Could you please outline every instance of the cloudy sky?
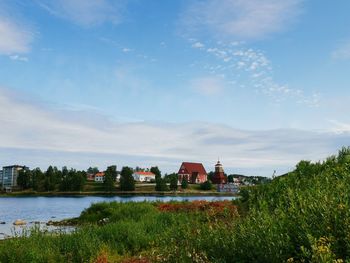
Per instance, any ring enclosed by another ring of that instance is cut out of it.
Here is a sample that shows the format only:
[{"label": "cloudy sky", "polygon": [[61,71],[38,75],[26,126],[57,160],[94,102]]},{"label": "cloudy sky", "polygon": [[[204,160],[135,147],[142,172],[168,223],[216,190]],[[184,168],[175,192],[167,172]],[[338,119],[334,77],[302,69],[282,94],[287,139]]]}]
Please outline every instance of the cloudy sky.
[{"label": "cloudy sky", "polygon": [[219,157],[228,173],[271,176],[275,169],[280,174],[291,170],[300,159],[317,161],[337,152],[339,148],[350,144],[350,30],[350,1],[340,0],[336,2],[310,0],[119,0],[0,0],[0,165],[25,164],[33,168],[38,166],[45,169],[50,164],[84,169],[95,165],[102,169],[111,164],[147,167],[157,164],[163,172],[177,171],[181,161],[202,161],[209,172]]}]

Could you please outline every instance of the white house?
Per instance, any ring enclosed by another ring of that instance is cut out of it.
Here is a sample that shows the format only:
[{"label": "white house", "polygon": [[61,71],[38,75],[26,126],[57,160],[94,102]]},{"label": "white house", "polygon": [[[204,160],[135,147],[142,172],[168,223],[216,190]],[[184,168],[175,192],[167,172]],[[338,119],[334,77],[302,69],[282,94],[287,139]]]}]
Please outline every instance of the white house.
[{"label": "white house", "polygon": [[100,173],[96,173],[95,176],[95,182],[104,182],[105,174],[102,172],[98,172]]},{"label": "white house", "polygon": [[145,172],[141,171],[139,172],[134,172],[132,176],[133,176],[134,180],[138,182],[151,182],[149,181],[155,180],[155,174],[154,174],[151,172]]}]

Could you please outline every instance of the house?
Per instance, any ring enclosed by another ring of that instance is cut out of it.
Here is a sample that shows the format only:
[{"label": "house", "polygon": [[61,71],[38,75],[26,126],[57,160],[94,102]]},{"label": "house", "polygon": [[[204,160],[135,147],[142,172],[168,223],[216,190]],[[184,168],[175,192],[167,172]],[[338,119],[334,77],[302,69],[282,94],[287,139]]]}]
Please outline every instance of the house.
[{"label": "house", "polygon": [[192,183],[202,183],[206,181],[207,181],[207,173],[202,163],[183,162],[180,167],[178,174],[179,182],[181,183],[183,179],[187,180],[187,182]]},{"label": "house", "polygon": [[140,182],[150,182],[155,180],[155,174],[151,173],[153,172],[137,171],[139,172],[134,172],[132,175],[135,181]]},{"label": "house", "polygon": [[2,188],[9,190],[10,190],[14,187],[17,187],[17,180],[19,171],[23,169],[29,169],[25,166],[16,165],[13,165],[9,166],[4,166],[2,172]]},{"label": "house", "polygon": [[104,182],[105,174],[104,172],[99,172],[95,174],[95,182]]}]

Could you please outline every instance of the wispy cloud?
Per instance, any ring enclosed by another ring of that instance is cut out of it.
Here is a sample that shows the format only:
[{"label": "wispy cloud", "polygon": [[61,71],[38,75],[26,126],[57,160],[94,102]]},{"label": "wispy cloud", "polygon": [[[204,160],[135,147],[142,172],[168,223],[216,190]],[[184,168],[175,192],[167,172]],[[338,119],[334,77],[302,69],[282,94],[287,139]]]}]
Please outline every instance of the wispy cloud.
[{"label": "wispy cloud", "polygon": [[350,38],[349,40],[341,42],[338,46],[332,53],[331,55],[333,59],[344,60],[349,60],[350,58]]},{"label": "wispy cloud", "polygon": [[183,26],[183,30],[188,31],[191,33],[198,32],[209,32],[222,38],[224,36],[237,39],[258,39],[266,36],[270,34],[284,30],[286,26],[290,24],[293,19],[300,14],[302,0],[285,0],[281,1],[277,0],[252,0],[248,1],[244,0],[206,0],[202,1],[193,1],[184,12],[181,17],[181,23]]},{"label": "wispy cloud", "polygon": [[[273,170],[278,168],[278,172],[282,172],[292,168],[301,159],[317,160],[328,156],[350,141],[350,133],[317,132],[287,129],[283,130],[256,131],[240,130],[225,125],[199,122],[172,124],[168,123],[128,122],[121,122],[117,123],[104,118],[100,122],[91,121],[88,117],[76,118],[76,113],[69,110],[54,110],[25,101],[19,101],[17,95],[0,88],[0,120],[2,127],[0,131],[0,158],[10,163],[24,163],[30,165],[38,165],[44,167],[50,164],[73,166],[79,168],[85,168],[91,163],[98,165],[110,163],[147,166],[152,165],[159,165],[163,171],[175,171],[180,162],[186,160],[203,162],[210,170],[218,155],[222,159],[228,171],[251,171],[252,174],[271,175]],[[91,112],[87,111],[78,114],[91,116]]]},{"label": "wispy cloud", "polygon": [[[298,103],[314,107],[319,105],[320,101],[321,95],[317,93],[307,94],[300,89],[291,87],[288,85],[283,83],[279,83],[274,80],[272,63],[264,53],[260,50],[247,47],[242,43],[236,42],[225,44],[227,43],[221,41],[219,44],[211,45],[204,43],[200,51],[208,54],[216,59],[213,60],[207,60],[208,62],[200,64],[202,68],[212,75],[220,77],[225,83],[230,83],[236,87],[239,86],[253,90],[257,93],[262,94],[271,98],[276,102],[280,103],[291,99]],[[190,42],[194,48],[193,43],[197,43],[197,40],[190,40]]]},{"label": "wispy cloud", "polygon": [[22,23],[13,19],[13,18],[6,15],[0,12],[0,54],[9,55],[15,53],[27,53],[30,49],[30,45],[33,40],[34,35],[32,31]]},{"label": "wispy cloud", "polygon": [[133,50],[129,48],[124,48],[121,50],[125,53],[131,52]]},{"label": "wispy cloud", "polygon": [[11,55],[8,57],[12,60],[24,62],[28,62],[29,61],[27,57],[18,55],[17,54],[15,55]]},{"label": "wispy cloud", "polygon": [[193,79],[190,84],[191,88],[195,91],[203,95],[209,96],[221,93],[224,89],[225,85],[225,83],[222,78],[214,76],[210,76],[212,77],[202,77]]},{"label": "wispy cloud", "polygon": [[117,24],[121,22],[123,15],[122,16],[123,11],[126,1],[98,0],[57,0],[53,1],[49,0],[36,0],[39,5],[53,15],[61,18],[66,19],[74,23],[85,27],[94,26],[102,24],[106,22],[110,22],[114,24]]}]

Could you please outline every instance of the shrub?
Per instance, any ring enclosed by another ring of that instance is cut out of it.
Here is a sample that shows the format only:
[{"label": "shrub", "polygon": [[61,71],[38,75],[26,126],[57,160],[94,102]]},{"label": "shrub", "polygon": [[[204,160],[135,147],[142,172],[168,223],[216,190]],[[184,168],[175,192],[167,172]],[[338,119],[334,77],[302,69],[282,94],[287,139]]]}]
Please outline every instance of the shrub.
[{"label": "shrub", "polygon": [[212,181],[207,180],[207,181],[201,184],[200,185],[200,189],[205,191],[210,190],[212,190],[213,186],[211,182]]},{"label": "shrub", "polygon": [[184,178],[183,177],[181,184],[181,188],[183,189],[187,189],[188,187],[188,183],[186,179]]}]

